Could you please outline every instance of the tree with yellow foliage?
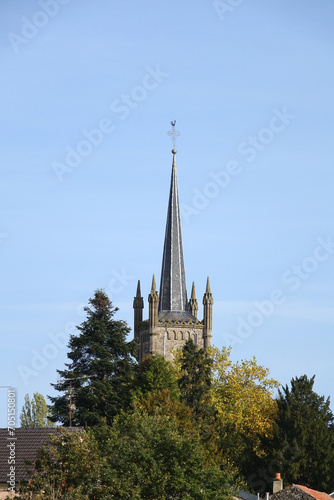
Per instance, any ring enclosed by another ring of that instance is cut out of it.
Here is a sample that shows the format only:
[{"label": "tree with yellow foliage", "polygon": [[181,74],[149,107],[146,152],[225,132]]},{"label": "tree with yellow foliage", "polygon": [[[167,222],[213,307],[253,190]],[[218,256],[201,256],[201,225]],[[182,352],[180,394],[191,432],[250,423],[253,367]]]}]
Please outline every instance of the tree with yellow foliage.
[{"label": "tree with yellow foliage", "polygon": [[279,387],[280,383],[269,377],[269,369],[257,364],[255,357],[235,363],[230,360],[231,348],[223,347],[221,350],[213,346],[204,351],[188,341],[182,349],[175,352],[175,370],[179,379],[179,386],[181,390],[181,400],[191,407],[197,418],[206,428],[210,429],[210,440],[213,441],[225,458],[236,465],[245,479],[252,473],[257,464],[258,460],[266,454],[264,441],[269,445],[273,434],[274,419],[277,412],[277,404],[274,398],[274,390]]},{"label": "tree with yellow foliage", "polygon": [[248,469],[252,470],[253,464],[257,457],[263,456],[265,452],[262,442],[264,438],[272,438],[274,421],[277,411],[277,403],[273,397],[274,390],[280,386],[279,382],[269,377],[269,369],[257,364],[255,357],[239,362],[233,363],[230,358],[231,348],[224,347],[220,350],[214,347],[209,347],[209,353],[213,359],[213,370],[210,391],[211,401],[217,413],[220,431],[220,445],[230,457],[240,468],[244,475],[248,475]]}]

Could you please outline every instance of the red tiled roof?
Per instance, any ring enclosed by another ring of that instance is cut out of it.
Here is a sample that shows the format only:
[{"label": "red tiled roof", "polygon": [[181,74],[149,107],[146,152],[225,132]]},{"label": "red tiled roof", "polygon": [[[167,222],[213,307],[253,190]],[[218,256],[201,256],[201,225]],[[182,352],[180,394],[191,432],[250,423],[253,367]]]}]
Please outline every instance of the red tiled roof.
[{"label": "red tiled roof", "polygon": [[333,500],[331,496],[329,494],[322,492],[321,492],[314,490],[302,485],[294,485],[296,486],[299,488],[300,488],[308,494],[318,500]]},{"label": "red tiled roof", "polygon": [[289,486],[275,493],[270,496],[270,500],[334,500],[330,495],[326,493],[313,490],[305,486],[293,484],[292,486]]}]

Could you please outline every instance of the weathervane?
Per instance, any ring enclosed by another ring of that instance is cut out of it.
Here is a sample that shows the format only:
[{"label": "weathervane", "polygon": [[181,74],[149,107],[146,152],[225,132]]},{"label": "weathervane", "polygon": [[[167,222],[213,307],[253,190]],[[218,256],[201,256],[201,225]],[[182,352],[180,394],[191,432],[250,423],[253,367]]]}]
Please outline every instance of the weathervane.
[{"label": "weathervane", "polygon": [[173,146],[174,149],[176,144],[176,139],[179,135],[180,137],[180,132],[176,131],[175,128],[176,120],[170,122],[172,126],[172,130],[167,132],[167,133],[170,137],[171,135]]}]

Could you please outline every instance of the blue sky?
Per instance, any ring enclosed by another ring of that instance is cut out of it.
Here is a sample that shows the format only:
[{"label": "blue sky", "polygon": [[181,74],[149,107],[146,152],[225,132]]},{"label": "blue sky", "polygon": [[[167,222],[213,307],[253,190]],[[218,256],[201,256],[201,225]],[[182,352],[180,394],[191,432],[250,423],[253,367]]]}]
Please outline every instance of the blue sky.
[{"label": "blue sky", "polygon": [[[1,209],[0,231],[1,301],[1,384],[17,387],[19,414],[25,393],[53,394],[50,383],[57,380],[56,370],[65,367],[68,335],[85,319],[82,309],[97,288],[104,288],[119,309],[118,317],[133,325],[132,300],[140,278],[148,316],[147,300],[153,272],[160,277],[171,164],[170,120],[177,120],[177,158],[184,248],[188,294],[194,279],[199,303],[209,274],[214,298],[214,345],[233,344],[232,356],[235,361],[255,355],[259,363],[269,368],[271,375],[285,385],[295,376],[316,374],[315,391],[334,400],[332,351],[334,347],[333,148],[334,83],[333,42],[334,3],[329,0],[284,0],[268,2],[239,0],[151,2],[147,1],[32,0],[0,3],[1,96]],[[6,392],[2,389],[0,426],[6,426]]]}]

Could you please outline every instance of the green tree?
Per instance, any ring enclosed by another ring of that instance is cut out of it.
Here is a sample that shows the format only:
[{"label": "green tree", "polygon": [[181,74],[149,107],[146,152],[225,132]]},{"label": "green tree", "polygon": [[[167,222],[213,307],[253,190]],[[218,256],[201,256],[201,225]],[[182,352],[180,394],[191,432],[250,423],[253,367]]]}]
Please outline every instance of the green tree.
[{"label": "green tree", "polygon": [[267,449],[262,440],[272,438],[273,432],[274,420],[277,410],[277,406],[274,397],[274,389],[280,385],[277,381],[268,377],[269,370],[257,364],[256,359],[244,360],[234,363],[230,359],[231,348],[218,349],[212,346],[208,351],[213,359],[213,377],[210,389],[210,399],[215,408],[217,415],[216,431],[219,435],[219,446],[234,464],[237,465],[245,482],[258,466],[260,458],[265,456]]},{"label": "green tree", "polygon": [[177,429],[179,433],[187,432],[197,436],[202,445],[206,448],[210,456],[229,476],[232,484],[237,488],[245,487],[245,482],[241,480],[238,468],[231,463],[224,450],[218,449],[219,437],[216,432],[217,430],[214,424],[211,426],[210,431],[203,429],[203,422],[194,417],[193,411],[186,405],[180,401],[171,399],[170,391],[166,389],[152,393],[148,393],[146,397],[139,401],[135,401],[135,410],[153,416],[157,415],[164,416],[174,420]]},{"label": "green tree", "polygon": [[137,371],[137,375],[134,382],[135,387],[133,394],[134,399],[140,399],[144,397],[149,393],[155,393],[159,391],[166,390],[170,391],[170,397],[175,400],[179,399],[179,395],[178,382],[175,369],[172,364],[165,359],[165,357],[159,354],[156,354],[152,356],[146,356],[138,366]]},{"label": "green tree", "polygon": [[22,409],[20,416],[21,427],[51,427],[55,425],[50,419],[50,413],[47,404],[43,395],[38,392],[34,393],[31,401],[28,393],[25,397],[25,402]]},{"label": "green tree", "polygon": [[[115,418],[112,427],[102,425],[86,432],[71,433],[63,431],[60,435],[51,437],[52,446],[42,448],[35,463],[30,480],[22,488],[22,499],[32,498],[39,500],[53,498],[61,498],[65,500],[80,500],[113,498],[134,500],[149,499],[181,499],[185,498],[198,499],[232,499],[232,492],[228,485],[231,479],[227,471],[221,469],[215,458],[202,444],[196,429],[187,415],[190,411],[182,403],[173,401],[171,405],[179,406],[178,417],[165,414],[156,407],[152,413],[147,413],[144,408],[137,408],[132,412],[123,412]],[[178,425],[182,414],[182,420],[187,421],[187,425]]]},{"label": "green tree", "polygon": [[33,498],[39,500],[54,498],[69,500],[88,500],[92,498],[99,499],[108,498],[110,491],[100,480],[103,468],[103,458],[101,458],[98,444],[91,430],[71,433],[67,432],[63,429],[59,434],[50,436],[51,446],[42,447],[39,451],[36,461],[32,464],[30,481],[21,482],[19,498],[26,500]]},{"label": "green tree", "polygon": [[175,417],[164,415],[157,412],[152,415],[136,410],[132,413],[123,413],[118,416],[106,442],[106,448],[109,480],[109,484],[114,486],[114,498],[131,499],[181,499],[185,498],[200,499],[214,499],[231,498],[231,492],[227,485],[230,479],[228,473],[221,469],[219,465],[201,442],[198,433],[194,427],[183,426],[181,430]]},{"label": "green tree", "polygon": [[190,431],[194,429],[193,413],[191,409],[186,405],[177,400],[171,398],[171,393],[167,388],[162,390],[153,392],[154,393],[149,392],[146,397],[134,403],[134,408],[139,412],[153,416],[155,415],[166,416],[175,420],[178,431],[182,432],[186,429],[190,430]]},{"label": "green tree", "polygon": [[58,371],[60,378],[59,383],[53,385],[57,391],[65,393],[57,397],[50,397],[52,404],[51,409],[54,420],[62,423],[67,426],[70,424],[70,409],[72,416],[72,425],[95,425],[100,423],[105,419],[109,425],[122,408],[126,408],[130,403],[130,389],[134,374],[136,345],[134,341],[127,342],[126,338],[130,330],[125,322],[112,319],[118,309],[113,307],[111,302],[103,290],[97,290],[93,298],[89,300],[90,307],[84,307],[88,318],[78,327],[79,335],[71,335],[69,342],[70,351],[67,357],[72,361],[66,365],[67,369]]},{"label": "green tree", "polygon": [[196,416],[201,419],[212,419],[213,415],[213,408],[210,402],[210,389],[212,381],[212,372],[213,360],[207,350],[199,349],[192,340],[188,340],[183,347],[181,355],[178,359],[179,367],[179,385],[181,396],[181,401],[191,408]]},{"label": "green tree", "polygon": [[210,390],[212,382],[213,372],[212,373],[213,359],[209,354],[208,350],[198,348],[191,339],[184,344],[181,351],[176,354],[179,378],[180,400],[192,410],[192,417],[194,424],[199,431],[202,443],[212,455],[219,457],[219,461],[224,467],[226,464],[226,454],[218,452],[217,445],[218,438],[217,429],[217,417],[215,409],[210,397]]},{"label": "green tree", "polygon": [[268,377],[270,371],[257,363],[255,357],[249,360],[233,363],[230,358],[231,349],[222,348],[221,350],[213,347],[209,350],[213,358],[213,366],[214,376],[210,391],[211,397],[223,426],[244,437],[243,441],[247,441],[255,453],[262,455],[261,438],[272,436],[274,421],[277,410],[276,402],[273,398],[275,389],[279,387],[279,382]]},{"label": "green tree", "polygon": [[291,389],[287,385],[280,390],[277,400],[278,408],[273,446],[274,450],[273,456],[277,459],[281,466],[285,481],[290,483],[302,484],[320,491],[333,491],[334,487],[333,469],[334,465],[334,422],[333,415],[330,409],[330,399],[318,395],[313,389],[315,376],[310,378],[304,375],[291,379]]}]

